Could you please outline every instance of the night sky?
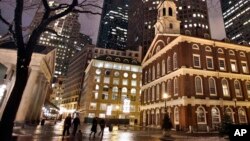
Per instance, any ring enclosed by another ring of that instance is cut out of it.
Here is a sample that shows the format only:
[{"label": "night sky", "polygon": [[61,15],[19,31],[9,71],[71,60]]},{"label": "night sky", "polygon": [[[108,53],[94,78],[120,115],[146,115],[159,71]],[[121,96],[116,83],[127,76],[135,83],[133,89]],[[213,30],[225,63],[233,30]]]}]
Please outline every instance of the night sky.
[{"label": "night sky", "polygon": [[[220,3],[219,0],[207,0],[208,4],[210,23],[211,35],[213,39],[222,39],[225,37],[225,33],[222,16],[220,7]],[[93,39],[93,43],[96,44],[97,37],[99,28],[100,19],[100,15],[80,14],[79,20],[81,24],[81,32],[88,35]],[[4,17],[10,21],[13,19],[14,5],[14,4],[0,2],[0,8],[2,12],[1,12]],[[34,15],[36,10],[32,8],[32,10],[25,11],[23,15],[24,18],[23,23],[24,27],[27,27],[30,23]],[[7,29],[6,25],[5,27],[0,21],[0,35],[6,33]],[[103,0],[102,0],[97,0],[100,6],[101,5]],[[13,0],[8,0],[11,1],[15,1]]]}]

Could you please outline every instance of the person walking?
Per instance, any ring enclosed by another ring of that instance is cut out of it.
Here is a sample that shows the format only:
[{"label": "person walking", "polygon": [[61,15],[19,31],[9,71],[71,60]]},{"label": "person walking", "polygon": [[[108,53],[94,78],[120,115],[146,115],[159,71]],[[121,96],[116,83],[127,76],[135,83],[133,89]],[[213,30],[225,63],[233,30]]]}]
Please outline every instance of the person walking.
[{"label": "person walking", "polygon": [[73,134],[72,132],[73,136],[75,136],[78,126],[79,124],[80,126],[80,120],[77,114],[76,116],[73,120]]},{"label": "person walking", "polygon": [[68,115],[65,120],[64,123],[63,135],[64,137],[65,133],[66,131],[68,136],[70,135],[69,129],[71,125],[71,114],[68,114]]},{"label": "person walking", "polygon": [[95,117],[92,122],[91,132],[90,135],[90,139],[93,132],[94,134],[93,138],[95,138],[95,135],[97,131],[97,124],[98,120],[97,122],[97,117]]},{"label": "person walking", "polygon": [[100,135],[103,136],[105,126],[106,122],[105,124],[105,119],[101,119],[100,123],[99,124],[101,131],[99,133],[99,137]]}]

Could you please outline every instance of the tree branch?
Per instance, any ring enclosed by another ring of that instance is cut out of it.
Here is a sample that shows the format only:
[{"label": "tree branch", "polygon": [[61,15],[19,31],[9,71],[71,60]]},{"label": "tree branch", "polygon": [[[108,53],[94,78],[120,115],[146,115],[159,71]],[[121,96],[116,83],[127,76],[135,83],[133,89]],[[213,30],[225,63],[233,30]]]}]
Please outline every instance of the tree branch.
[{"label": "tree branch", "polygon": [[102,7],[97,5],[88,3],[89,4],[82,4],[77,7],[79,7],[83,8],[84,7],[88,7],[88,6],[97,8],[102,9]]},{"label": "tree branch", "polygon": [[102,14],[98,12],[94,12],[89,10],[84,10],[74,9],[73,12],[83,13],[87,13],[95,15],[100,15]]},{"label": "tree branch", "polygon": [[44,33],[46,31],[56,35],[60,37],[64,37],[60,35],[56,32],[56,31],[50,28],[45,28]]},{"label": "tree branch", "polygon": [[46,0],[42,0],[43,5],[46,11],[48,11],[46,10],[50,11],[50,6],[49,8],[48,1]]},{"label": "tree branch", "polygon": [[11,25],[5,18],[4,19],[0,13],[0,21],[1,21],[5,24],[9,26]]}]

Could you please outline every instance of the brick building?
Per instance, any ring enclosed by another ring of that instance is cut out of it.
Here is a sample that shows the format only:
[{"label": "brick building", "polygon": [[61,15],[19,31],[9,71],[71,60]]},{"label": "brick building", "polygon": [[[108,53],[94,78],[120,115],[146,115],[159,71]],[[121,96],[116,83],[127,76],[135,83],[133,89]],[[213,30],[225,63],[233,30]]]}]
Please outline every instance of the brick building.
[{"label": "brick building", "polygon": [[[206,131],[217,130],[224,114],[228,114],[231,118],[232,122],[242,124],[247,124],[250,120],[250,77],[249,73],[250,53],[250,47],[218,41],[177,34],[175,26],[179,23],[175,19],[175,15],[169,15],[169,10],[173,10],[174,14],[176,7],[171,1],[166,1],[158,8],[159,16],[157,22],[166,23],[156,29],[162,29],[161,33],[156,30],[155,37],[142,63],[143,74],[143,79],[141,101],[141,124],[145,126],[156,126],[160,127],[165,111],[169,114],[175,129],[183,130]],[[168,10],[163,12],[163,10]]]}]

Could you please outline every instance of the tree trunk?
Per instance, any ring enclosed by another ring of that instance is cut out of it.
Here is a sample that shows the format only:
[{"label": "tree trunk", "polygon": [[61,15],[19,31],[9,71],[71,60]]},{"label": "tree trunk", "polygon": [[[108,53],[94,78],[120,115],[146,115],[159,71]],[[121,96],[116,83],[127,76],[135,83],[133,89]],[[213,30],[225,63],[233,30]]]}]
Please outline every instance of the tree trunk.
[{"label": "tree trunk", "polygon": [[28,78],[28,66],[25,66],[22,60],[24,60],[24,58],[22,58],[18,57],[16,71],[16,78],[14,86],[7,103],[5,108],[3,112],[3,115],[0,124],[0,140],[3,141],[11,141],[14,122],[16,115],[18,109],[22,98],[23,92],[25,88]]}]

